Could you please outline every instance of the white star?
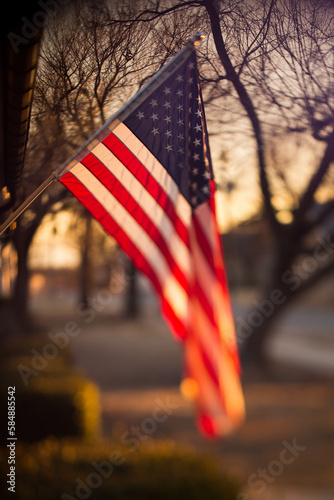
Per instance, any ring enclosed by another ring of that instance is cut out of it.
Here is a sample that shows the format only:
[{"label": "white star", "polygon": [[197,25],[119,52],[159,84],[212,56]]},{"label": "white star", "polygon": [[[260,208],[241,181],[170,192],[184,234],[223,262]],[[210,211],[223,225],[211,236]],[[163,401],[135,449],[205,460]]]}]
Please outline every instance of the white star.
[{"label": "white star", "polygon": [[158,128],[153,127],[152,131],[150,132],[154,134],[154,136],[157,134],[159,134],[159,132]]},{"label": "white star", "polygon": [[202,116],[201,112],[199,109],[196,113],[197,116],[200,117]]},{"label": "white star", "polygon": [[177,121],[177,123],[178,125],[183,126],[184,124],[184,120],[180,119]]},{"label": "white star", "polygon": [[140,111],[139,111],[136,116],[137,116],[140,121],[143,117],[144,119],[144,113]]},{"label": "white star", "polygon": [[181,133],[177,136],[179,140],[184,140],[184,135]]},{"label": "white star", "polygon": [[172,150],[172,145],[168,145],[165,147],[165,151],[166,150],[169,152],[173,151]]},{"label": "white star", "polygon": [[200,146],[201,145],[201,141],[199,139],[195,139],[193,142],[195,146]]},{"label": "white star", "polygon": [[184,148],[180,148],[177,152],[181,155],[185,154],[184,153]]},{"label": "white star", "polygon": [[209,186],[207,185],[206,185],[202,188],[202,192],[205,194],[209,194],[210,192]]},{"label": "white star", "polygon": [[171,103],[167,101],[166,101],[164,105],[163,105],[166,109],[166,110],[170,108],[171,107]]},{"label": "white star", "polygon": [[152,116],[150,118],[153,120],[157,120],[158,118],[158,114],[152,113]]},{"label": "white star", "polygon": [[211,180],[211,176],[210,172],[206,171],[203,175],[203,177],[204,177],[209,180],[210,178]]},{"label": "white star", "polygon": [[177,108],[179,111],[183,111],[184,109],[184,108],[181,104],[177,106]]},{"label": "white star", "polygon": [[183,96],[183,92],[180,88],[176,93],[176,95],[180,96],[179,97]]},{"label": "white star", "polygon": [[168,130],[165,132],[165,135],[168,137],[166,138],[172,137],[172,132]]},{"label": "white star", "polygon": [[194,195],[191,199],[192,204],[195,205],[197,204],[197,197],[195,196]]},{"label": "white star", "polygon": [[153,108],[158,105],[157,102],[157,100],[156,99],[152,99],[150,103],[149,103]]},{"label": "white star", "polygon": [[166,96],[171,93],[171,91],[169,87],[165,87],[163,91],[163,92]]},{"label": "white star", "polygon": [[167,124],[170,123],[171,123],[171,116],[167,116],[164,118],[164,122],[165,120]]},{"label": "white star", "polygon": [[182,169],[183,167],[184,169],[184,164],[181,162],[179,162],[178,167]]},{"label": "white star", "polygon": [[201,125],[197,124],[194,128],[195,128],[196,132],[202,131],[202,129]]},{"label": "white star", "polygon": [[190,70],[194,68],[194,64],[191,60],[191,62],[189,62],[188,66],[188,70],[189,68]]},{"label": "white star", "polygon": [[192,169],[192,173],[193,175],[197,175],[198,174],[198,170],[199,169],[196,168]]},{"label": "white star", "polygon": [[193,84],[193,78],[191,77],[189,78],[188,79],[188,84]]},{"label": "white star", "polygon": [[182,74],[178,75],[176,79],[179,83],[184,81],[182,80],[184,79],[182,75],[180,75]]},{"label": "white star", "polygon": [[195,182],[191,183],[192,190],[193,188],[194,190],[197,189],[197,184],[198,183]]},{"label": "white star", "polygon": [[192,99],[192,94],[190,91],[188,94],[189,99]]}]

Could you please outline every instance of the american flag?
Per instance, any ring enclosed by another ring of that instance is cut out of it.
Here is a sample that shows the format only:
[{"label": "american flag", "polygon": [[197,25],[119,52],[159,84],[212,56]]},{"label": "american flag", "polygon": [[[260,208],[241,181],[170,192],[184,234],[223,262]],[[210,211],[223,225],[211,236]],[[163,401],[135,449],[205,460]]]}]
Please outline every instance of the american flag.
[{"label": "american flag", "polygon": [[212,436],[224,436],[240,424],[244,416],[244,402],[239,376],[239,359],[222,252],[221,242],[217,227],[214,197],[215,190],[203,104],[199,82],[195,48],[190,44],[182,50],[139,91],[85,146],[67,165],[59,179],[91,213],[114,238],[140,271],[149,278],[160,300],[162,313],[175,337],[184,343],[184,379],[181,385],[182,392],[193,400],[197,408],[197,423],[203,433]]}]

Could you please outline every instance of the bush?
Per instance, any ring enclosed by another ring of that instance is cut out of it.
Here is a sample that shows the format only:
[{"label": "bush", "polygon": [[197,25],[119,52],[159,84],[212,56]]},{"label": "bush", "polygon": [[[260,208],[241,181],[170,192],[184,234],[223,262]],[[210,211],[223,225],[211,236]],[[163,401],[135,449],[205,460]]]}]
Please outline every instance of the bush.
[{"label": "bush", "polygon": [[89,381],[82,376],[73,373],[53,374],[39,374],[37,378],[31,381],[28,387],[22,387],[22,385],[16,385],[16,426],[18,439],[25,441],[41,440],[51,435],[56,437],[69,436],[78,436],[86,438],[96,437],[99,429],[99,396],[97,388]]},{"label": "bush", "polygon": [[[191,450],[178,448],[172,443],[156,442],[154,447],[146,447],[142,444],[139,450],[132,452],[114,442],[89,444],[76,441],[49,439],[37,444],[23,446],[22,442],[17,448],[16,459],[16,496],[21,500],[74,500],[80,498],[90,498],[94,500],[109,500],[113,498],[120,500],[203,500],[235,500],[239,490],[237,483],[223,473],[218,462],[211,457],[200,455]],[[4,452],[0,457],[2,470],[6,469]]]},{"label": "bush", "polygon": [[[55,358],[47,360],[45,367],[39,371],[33,369],[31,348],[41,353],[46,338],[40,336],[32,338],[23,339],[14,343],[10,340],[5,345],[1,355],[0,388],[1,397],[0,425],[1,435],[6,437],[7,421],[7,386],[15,386],[15,404],[16,434],[18,439],[24,441],[34,441],[44,439],[50,435],[57,437],[76,436],[86,438],[95,438],[99,435],[100,425],[99,391],[95,385],[88,380],[77,370],[70,365],[71,355],[67,349],[60,351]],[[21,372],[17,371],[19,366]]]}]

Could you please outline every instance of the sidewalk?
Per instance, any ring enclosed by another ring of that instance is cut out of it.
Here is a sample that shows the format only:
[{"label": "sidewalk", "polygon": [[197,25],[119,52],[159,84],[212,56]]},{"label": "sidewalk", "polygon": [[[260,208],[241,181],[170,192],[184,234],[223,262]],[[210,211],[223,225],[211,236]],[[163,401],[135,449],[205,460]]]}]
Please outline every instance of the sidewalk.
[{"label": "sidewalk", "polygon": [[291,366],[297,366],[310,372],[315,374],[328,375],[334,378],[334,312],[330,311],[324,311],[300,310],[296,309],[286,313],[283,317],[280,323],[273,332],[273,334],[268,352],[272,359]]},{"label": "sidewalk", "polygon": [[[323,310],[308,308],[300,306],[295,306],[284,310],[278,321],[277,325],[273,328],[267,348],[268,357],[276,362],[289,367],[298,368],[306,371],[312,374],[334,377],[334,310],[323,309]],[[234,313],[236,317],[241,316],[246,318],[250,307],[245,300],[240,300],[233,303]]]},{"label": "sidewalk", "polygon": [[[135,321],[101,315],[83,329],[82,333],[71,340],[76,362],[100,388],[103,417],[103,429],[105,436],[120,440],[133,437],[133,429],[141,429],[142,440],[149,441],[153,445],[157,439],[174,440],[180,445],[191,446],[201,453],[206,452],[215,455],[229,473],[237,476],[246,485],[253,478],[243,500],[334,500],[334,380],[332,376],[334,363],[334,339],[331,335],[331,313],[319,317],[317,312],[294,310],[285,316],[278,326],[269,347],[269,354],[280,369],[275,371],[275,377],[259,376],[245,372],[243,376],[247,415],[245,424],[232,436],[218,442],[207,441],[199,435],[194,422],[194,413],[191,404],[183,399],[179,390],[179,384],[182,374],[182,346],[175,341],[160,316],[154,304],[149,302],[140,318]],[[270,475],[262,496],[257,495],[260,480],[257,476],[261,470],[277,471],[278,463],[284,442],[295,443],[306,449],[277,476]],[[158,401],[171,403],[175,408],[166,421],[157,424],[153,432],[148,434],[142,431],[143,422],[151,418]],[[66,320],[57,317],[60,324]],[[312,369],[305,372],[306,367]]]},{"label": "sidewalk", "polygon": [[[291,366],[285,365],[281,381],[249,378],[244,374],[244,388],[247,412],[246,422],[235,435],[227,438],[221,442],[208,442],[199,435],[194,423],[194,413],[191,404],[182,398],[178,386],[182,371],[182,351],[158,316],[150,315],[134,322],[123,321],[92,325],[82,336],[72,339],[77,362],[100,387],[102,391],[103,427],[105,435],[118,438],[127,433],[131,437],[131,427],[139,428],[144,420],[150,418],[158,400],[169,401],[178,407],[166,422],[159,424],[152,435],[143,437],[153,442],[157,439],[172,439],[182,445],[195,447],[198,451],[217,455],[229,472],[241,478],[245,482],[260,469],[265,469],[280,456],[283,441],[296,442],[306,449],[294,463],[285,467],[282,473],[259,500],[334,500],[334,467],[333,454],[334,432],[334,384],[330,379],[309,375],[306,383],[304,375],[299,382],[296,371],[292,369],[294,382],[288,382]],[[255,488],[245,500],[257,500]],[[305,494],[313,490],[317,493]]]}]

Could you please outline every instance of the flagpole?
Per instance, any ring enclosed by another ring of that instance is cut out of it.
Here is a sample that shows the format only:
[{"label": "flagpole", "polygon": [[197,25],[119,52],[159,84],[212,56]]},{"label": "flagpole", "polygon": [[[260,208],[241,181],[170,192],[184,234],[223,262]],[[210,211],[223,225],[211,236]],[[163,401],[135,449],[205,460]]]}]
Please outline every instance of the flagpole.
[{"label": "flagpole", "polygon": [[53,181],[57,180],[58,176],[56,176],[54,172],[25,200],[19,207],[18,207],[0,227],[0,235],[27,209]]},{"label": "flagpole", "polygon": [[189,50],[189,47],[195,46],[204,36],[201,32],[197,32],[191,37],[183,48],[175,54],[175,56],[166,64],[125,104],[92,135],[86,142],[55,171],[18,207],[0,227],[0,235],[32,204],[49,185],[59,178],[61,174],[65,169],[102,131],[106,127],[112,123],[115,119],[119,118],[130,105],[142,94],[143,94],[152,83],[172,66],[176,59],[183,55],[185,51]]}]

